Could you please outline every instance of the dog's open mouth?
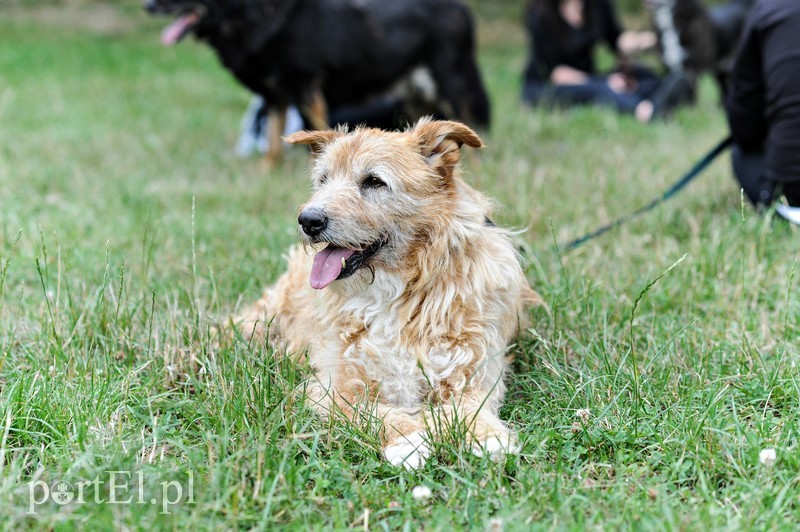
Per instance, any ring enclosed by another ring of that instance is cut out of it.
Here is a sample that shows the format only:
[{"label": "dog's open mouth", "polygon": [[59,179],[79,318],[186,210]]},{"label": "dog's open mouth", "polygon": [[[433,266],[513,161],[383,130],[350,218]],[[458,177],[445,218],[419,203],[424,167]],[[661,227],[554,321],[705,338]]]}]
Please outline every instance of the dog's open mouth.
[{"label": "dog's open mouth", "polygon": [[165,46],[171,46],[177,44],[199,21],[202,14],[198,11],[191,11],[182,14],[172,23],[163,30],[161,34],[161,43]]},{"label": "dog's open mouth", "polygon": [[310,282],[313,289],[322,289],[329,285],[335,280],[349,277],[365,264],[365,262],[377,253],[388,240],[383,238],[361,249],[352,249],[339,247],[330,244],[315,255],[310,276]]}]

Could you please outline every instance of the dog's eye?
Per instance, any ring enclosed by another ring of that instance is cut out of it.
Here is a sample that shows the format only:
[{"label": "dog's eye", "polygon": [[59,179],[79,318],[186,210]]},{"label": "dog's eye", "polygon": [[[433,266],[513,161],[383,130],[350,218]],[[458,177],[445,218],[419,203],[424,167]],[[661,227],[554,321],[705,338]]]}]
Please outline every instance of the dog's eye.
[{"label": "dog's eye", "polygon": [[318,178],[318,182],[320,185],[325,183],[328,179],[328,175],[327,174],[323,174]]},{"label": "dog's eye", "polygon": [[362,188],[369,189],[381,188],[386,186],[386,183],[374,174],[368,174],[362,182]]}]

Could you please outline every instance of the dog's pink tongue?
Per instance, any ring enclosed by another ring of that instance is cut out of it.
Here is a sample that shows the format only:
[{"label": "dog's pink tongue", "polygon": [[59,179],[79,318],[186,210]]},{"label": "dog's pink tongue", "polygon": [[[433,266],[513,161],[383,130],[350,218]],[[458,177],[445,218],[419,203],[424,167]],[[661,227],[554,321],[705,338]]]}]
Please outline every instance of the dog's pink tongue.
[{"label": "dog's pink tongue", "polygon": [[343,267],[342,263],[355,253],[353,250],[336,247],[330,245],[315,255],[310,277],[310,283],[313,289],[323,289],[337,279],[341,272]]},{"label": "dog's pink tongue", "polygon": [[177,43],[191,26],[197,22],[199,16],[195,13],[190,13],[181,16],[162,31],[161,38],[161,43],[165,46],[171,46]]}]

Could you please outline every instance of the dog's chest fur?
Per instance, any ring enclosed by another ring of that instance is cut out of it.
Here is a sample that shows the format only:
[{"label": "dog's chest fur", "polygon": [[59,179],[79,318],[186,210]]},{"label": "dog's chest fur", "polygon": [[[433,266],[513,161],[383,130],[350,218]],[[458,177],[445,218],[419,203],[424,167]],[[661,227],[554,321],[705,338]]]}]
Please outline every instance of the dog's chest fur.
[{"label": "dog's chest fur", "polygon": [[409,407],[417,405],[452,372],[454,363],[458,364],[445,349],[439,356],[431,356],[431,346],[422,346],[406,343],[403,333],[406,325],[398,314],[405,288],[401,278],[397,275],[378,271],[373,282],[364,290],[352,295],[340,306],[339,325],[343,347],[341,357],[346,375],[364,381],[373,392],[378,391],[383,401],[399,406]]}]

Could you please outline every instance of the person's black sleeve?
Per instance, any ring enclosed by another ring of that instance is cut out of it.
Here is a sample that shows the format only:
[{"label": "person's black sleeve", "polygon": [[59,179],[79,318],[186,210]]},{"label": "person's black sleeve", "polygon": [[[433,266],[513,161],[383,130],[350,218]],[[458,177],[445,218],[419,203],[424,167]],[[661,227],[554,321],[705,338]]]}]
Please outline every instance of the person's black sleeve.
[{"label": "person's black sleeve", "polygon": [[599,11],[596,14],[602,26],[602,32],[603,38],[607,43],[610,49],[615,53],[619,53],[618,42],[622,29],[613,5],[610,0],[599,0],[594,7]]},{"label": "person's black sleeve", "polygon": [[765,107],[765,89],[762,68],[762,47],[759,35],[754,24],[755,17],[751,16],[744,33],[731,75],[729,92],[726,103],[727,116],[733,140],[744,150],[749,151],[761,149],[767,134],[767,129]]},{"label": "person's black sleeve", "polygon": [[529,59],[525,73],[526,81],[544,83],[548,81],[552,72],[562,61],[562,55],[558,47],[558,39],[553,35],[552,24],[547,24],[540,13],[534,8],[529,8],[526,14],[526,26],[530,43]]}]

